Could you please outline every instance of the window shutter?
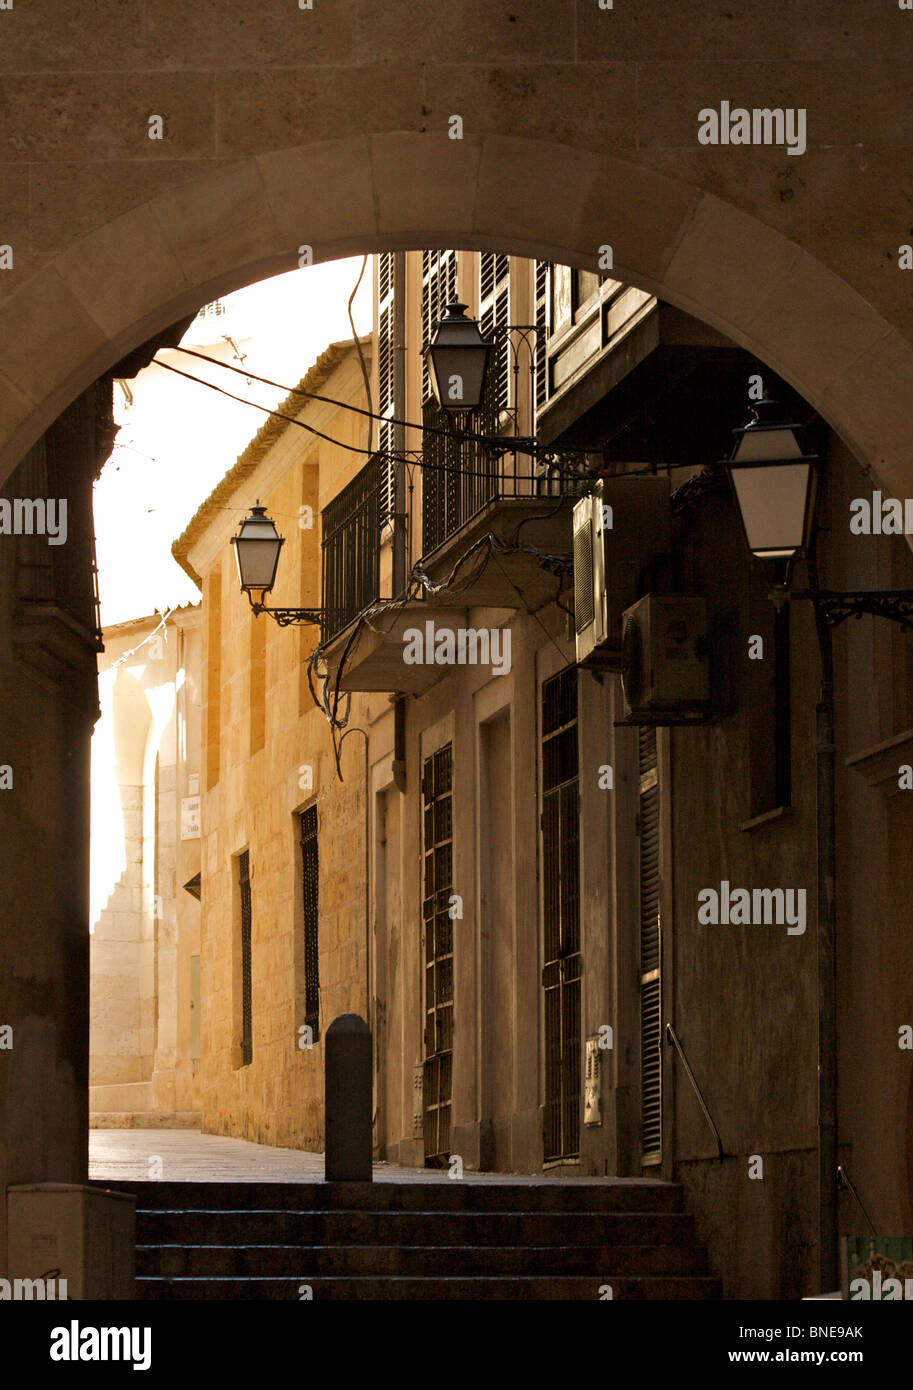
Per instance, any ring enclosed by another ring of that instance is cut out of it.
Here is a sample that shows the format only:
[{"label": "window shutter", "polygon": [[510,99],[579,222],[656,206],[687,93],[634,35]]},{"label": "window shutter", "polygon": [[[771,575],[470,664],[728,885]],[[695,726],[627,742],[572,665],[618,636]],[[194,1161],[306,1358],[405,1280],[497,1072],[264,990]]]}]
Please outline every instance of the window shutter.
[{"label": "window shutter", "polygon": [[657,1162],[662,1156],[662,1033],[659,824],[659,792],[656,729],[652,726],[640,726],[638,731],[640,788],[638,817],[639,851],[640,982],[641,996],[641,1088],[642,1162]]},{"label": "window shutter", "polygon": [[505,410],[510,402],[510,347],[506,330],[510,321],[509,256],[482,252],[480,259],[480,330],[483,337],[490,338],[496,329],[504,331],[498,334],[497,347],[497,367],[495,379],[495,402],[497,411]]}]

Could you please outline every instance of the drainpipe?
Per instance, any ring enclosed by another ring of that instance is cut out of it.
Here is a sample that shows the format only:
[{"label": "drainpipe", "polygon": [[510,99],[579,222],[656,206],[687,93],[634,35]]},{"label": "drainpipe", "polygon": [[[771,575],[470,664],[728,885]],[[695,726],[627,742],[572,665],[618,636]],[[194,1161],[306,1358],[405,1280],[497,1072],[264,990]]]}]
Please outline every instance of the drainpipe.
[{"label": "drainpipe", "polygon": [[[831,630],[820,607],[814,604],[821,668],[821,686],[816,712],[817,811],[817,839],[818,1129],[819,1260],[819,1292],[832,1292],[839,1287],[837,1116],[836,891],[835,764],[834,725],[834,668]],[[818,573],[814,555],[808,557],[810,589],[818,589]]]}]

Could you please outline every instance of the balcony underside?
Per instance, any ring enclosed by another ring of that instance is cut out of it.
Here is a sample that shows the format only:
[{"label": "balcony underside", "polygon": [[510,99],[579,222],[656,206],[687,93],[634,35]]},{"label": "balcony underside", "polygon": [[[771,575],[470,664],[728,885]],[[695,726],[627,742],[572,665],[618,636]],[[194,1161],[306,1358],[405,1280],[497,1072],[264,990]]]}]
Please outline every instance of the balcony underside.
[{"label": "balcony underside", "polygon": [[[489,534],[508,546],[519,544],[534,547],[544,556],[569,563],[573,556],[572,519],[575,497],[495,497],[431,553],[423,557],[422,568],[435,585],[449,581],[450,592],[431,603],[460,602],[469,607],[519,608],[535,610],[555,600],[561,576],[545,567],[538,557],[525,551],[506,553],[483,543]],[[572,586],[571,577],[565,574],[562,587],[565,592]],[[478,549],[468,554],[478,542]]]},{"label": "balcony underside", "polygon": [[335,688],[340,662],[345,661],[338,688],[343,691],[422,694],[447,675],[453,668],[430,661],[410,664],[403,659],[407,649],[406,632],[418,628],[425,635],[427,622],[432,619],[435,629],[445,628],[455,630],[468,627],[466,609],[443,608],[428,602],[411,602],[402,607],[391,605],[387,612],[383,607],[371,613],[370,624],[356,620],[360,625],[356,633],[355,622],[334,638],[324,652],[330,679],[330,688]]},{"label": "balcony underside", "polygon": [[758,367],[757,361],[718,332],[668,304],[654,302],[612,329],[610,310],[604,310],[601,339],[597,321],[589,337],[579,326],[548,347],[560,385],[537,417],[541,441],[566,446],[591,447],[597,442],[606,461],[640,461],[692,467],[723,456],[729,446],[732,421],[720,409],[721,401],[744,398],[744,381]]}]

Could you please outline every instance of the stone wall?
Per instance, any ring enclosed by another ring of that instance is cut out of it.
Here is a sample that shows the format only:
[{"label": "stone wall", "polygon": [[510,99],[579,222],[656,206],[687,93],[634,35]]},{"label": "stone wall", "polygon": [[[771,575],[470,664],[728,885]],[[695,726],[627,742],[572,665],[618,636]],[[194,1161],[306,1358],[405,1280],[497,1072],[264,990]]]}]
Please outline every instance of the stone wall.
[{"label": "stone wall", "polygon": [[[315,1151],[323,1148],[323,1034],[335,1016],[345,1012],[366,1013],[364,889],[364,745],[359,737],[346,742],[341,753],[342,781],[337,778],[329,725],[308,694],[301,666],[317,640],[314,627],[280,628],[268,616],[255,617],[239,585],[229,538],[256,497],[266,504],[285,540],[272,605],[312,605],[319,602],[319,509],[359,464],[343,447],[311,441],[303,431],[288,427],[252,453],[253,467],[235,477],[228,510],[201,507],[188,554],[203,570],[204,668],[210,676],[203,719],[211,773],[202,803],[202,1054],[200,1080],[204,1131]],[[311,1048],[301,1047],[305,997],[302,903],[298,811],[317,805],[319,836],[320,1035]],[[253,1060],[242,1065],[238,855],[246,848],[251,859]],[[363,389],[354,350],[325,381],[324,393],[361,403]],[[363,424],[349,412],[331,410],[321,429],[351,445],[364,439]],[[353,699],[350,726],[363,725],[363,701]],[[303,505],[313,508],[313,526],[299,526]],[[216,594],[220,610],[217,624],[210,617]],[[302,419],[316,420],[315,407],[308,405]],[[217,635],[220,655],[214,660],[213,643]]]}]

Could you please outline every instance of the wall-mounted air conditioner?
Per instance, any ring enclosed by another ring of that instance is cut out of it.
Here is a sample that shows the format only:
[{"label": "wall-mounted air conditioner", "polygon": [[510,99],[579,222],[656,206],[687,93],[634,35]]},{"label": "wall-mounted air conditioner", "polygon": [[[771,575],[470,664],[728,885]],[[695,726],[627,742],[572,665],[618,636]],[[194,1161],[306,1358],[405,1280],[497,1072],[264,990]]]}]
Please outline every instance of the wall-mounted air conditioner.
[{"label": "wall-mounted air conditioner", "polygon": [[647,564],[668,554],[670,547],[670,486],[668,477],[623,475],[599,480],[592,494],[580,499],[574,507],[573,525],[576,656],[578,663],[614,670],[621,670],[622,614],[640,597],[640,577]]},{"label": "wall-mounted air conditioner", "polygon": [[660,724],[698,721],[710,712],[710,681],[705,600],[697,596],[647,594],[626,611],[623,620],[622,684],[626,715],[631,722]]}]

